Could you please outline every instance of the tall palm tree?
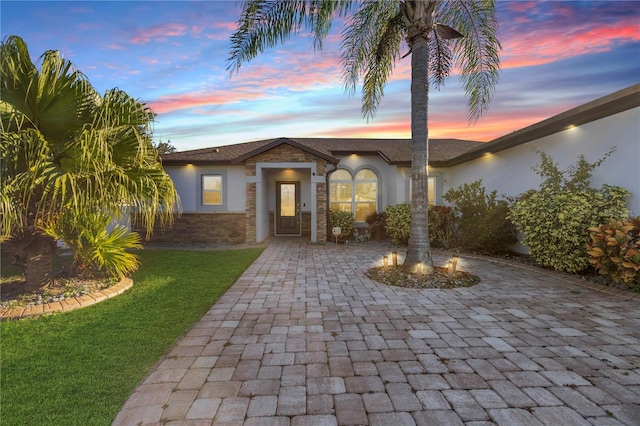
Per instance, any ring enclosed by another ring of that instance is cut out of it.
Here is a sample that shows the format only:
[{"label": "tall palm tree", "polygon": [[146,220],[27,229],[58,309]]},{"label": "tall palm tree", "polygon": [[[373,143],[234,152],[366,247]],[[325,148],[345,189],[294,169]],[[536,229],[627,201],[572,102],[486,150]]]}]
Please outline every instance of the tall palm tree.
[{"label": "tall palm tree", "polygon": [[162,221],[170,221],[178,198],[172,182],[163,170],[150,138],[150,125],[155,115],[149,108],[118,89],[108,90],[103,96],[97,93],[86,78],[56,51],[47,51],[39,59],[39,67],[31,61],[27,46],[19,36],[9,36],[0,45],[0,134],[2,186],[0,190],[0,241],[9,241],[14,249],[14,261],[25,268],[26,290],[35,290],[52,282],[52,263],[56,239],[62,239],[74,246],[91,244],[90,257],[115,275],[122,275],[135,269],[138,260],[123,248],[138,245],[137,240],[123,233],[121,227],[110,233],[97,225],[129,208],[137,211],[149,234],[157,217]]},{"label": "tall palm tree", "polygon": [[[397,61],[411,53],[412,221],[408,250],[404,267],[415,271],[418,266],[428,273],[433,267],[427,226],[428,214],[427,178],[428,174],[428,100],[430,83],[439,88],[454,69],[459,74],[468,97],[468,119],[473,123],[486,111],[498,79],[500,43],[498,39],[494,0],[368,0],[363,1],[341,0],[246,0],[237,27],[231,38],[232,47],[227,70],[232,74],[238,72],[241,66],[269,48],[281,43],[304,27],[314,39],[314,48],[321,49],[334,18],[348,18],[341,47],[344,85],[351,94],[362,77],[362,112],[367,118],[374,115],[384,92],[384,87]],[[402,48],[408,49],[403,57]]]}]

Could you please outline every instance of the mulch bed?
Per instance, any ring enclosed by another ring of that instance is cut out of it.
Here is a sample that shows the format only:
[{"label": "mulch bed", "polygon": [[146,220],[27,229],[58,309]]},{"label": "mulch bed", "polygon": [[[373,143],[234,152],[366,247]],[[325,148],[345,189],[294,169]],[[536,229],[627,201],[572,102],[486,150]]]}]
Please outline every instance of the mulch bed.
[{"label": "mulch bed", "polygon": [[472,274],[462,271],[456,270],[450,279],[447,268],[439,267],[434,267],[434,273],[429,275],[422,275],[413,273],[406,271],[400,266],[390,266],[386,268],[382,267],[369,269],[365,274],[373,280],[385,284],[404,288],[423,289],[448,289],[462,287],[469,287],[480,282],[480,278]]},{"label": "mulch bed", "polygon": [[77,278],[57,278],[54,285],[46,287],[34,293],[28,293],[23,290],[24,281],[16,281],[3,283],[0,304],[0,308],[13,308],[38,305],[52,303],[91,294],[109,287],[118,282],[117,281],[103,278],[98,279],[94,278],[85,279]]}]

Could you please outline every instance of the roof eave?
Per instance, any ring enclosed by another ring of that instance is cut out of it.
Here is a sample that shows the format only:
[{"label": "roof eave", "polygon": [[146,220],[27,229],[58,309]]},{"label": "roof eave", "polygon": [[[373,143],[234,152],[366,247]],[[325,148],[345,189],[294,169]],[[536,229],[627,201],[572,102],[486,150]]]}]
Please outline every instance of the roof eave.
[{"label": "roof eave", "polygon": [[205,160],[199,159],[195,160],[183,159],[177,159],[173,160],[167,159],[162,159],[162,166],[173,166],[196,165],[234,165],[233,161],[227,160]]},{"label": "roof eave", "polygon": [[389,164],[393,164],[393,161],[388,157],[380,150],[331,150],[332,155],[376,155],[380,156],[383,160]]},{"label": "roof eave", "polygon": [[484,155],[501,151],[507,149],[566,130],[573,127],[585,124],[640,106],[640,83],[631,86],[614,93],[595,100],[572,109],[496,139],[445,162],[444,166],[451,167],[478,158]]}]

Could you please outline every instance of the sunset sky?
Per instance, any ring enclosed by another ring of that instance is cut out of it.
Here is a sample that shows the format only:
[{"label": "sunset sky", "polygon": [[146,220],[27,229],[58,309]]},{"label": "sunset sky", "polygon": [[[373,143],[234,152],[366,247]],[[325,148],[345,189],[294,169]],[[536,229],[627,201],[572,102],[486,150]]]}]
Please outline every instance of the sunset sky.
[{"label": "sunset sky", "polygon": [[[2,38],[15,34],[25,39],[34,62],[46,50],[59,50],[84,73],[99,92],[116,87],[145,102],[157,113],[154,140],[170,141],[179,151],[277,137],[410,137],[410,57],[398,61],[376,117],[368,122],[361,115],[360,93],[350,98],[342,87],[339,54],[341,23],[336,21],[322,52],[315,52],[307,35],[303,33],[257,58],[230,78],[226,70],[230,47],[229,36],[235,28],[240,9],[237,1],[0,1],[0,29]],[[429,111],[430,137],[488,141],[640,81],[640,1],[498,1],[498,16],[502,46],[502,72],[489,113],[472,127],[466,122],[466,99],[456,76],[452,76],[441,90],[431,92]]]}]

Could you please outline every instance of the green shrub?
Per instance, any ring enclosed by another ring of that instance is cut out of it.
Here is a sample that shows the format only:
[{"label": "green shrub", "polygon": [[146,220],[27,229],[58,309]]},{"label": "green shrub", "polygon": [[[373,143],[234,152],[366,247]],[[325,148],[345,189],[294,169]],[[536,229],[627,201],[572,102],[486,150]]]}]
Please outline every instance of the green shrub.
[{"label": "green shrub", "polygon": [[365,221],[369,225],[370,237],[377,240],[385,238],[387,236],[385,231],[387,215],[385,211],[380,213],[373,213],[368,216]]},{"label": "green shrub", "polygon": [[386,222],[385,229],[387,234],[391,237],[393,244],[398,245],[407,245],[410,236],[411,218],[411,205],[408,203],[402,203],[394,206],[388,206],[385,211],[386,215]]},{"label": "green shrub", "polygon": [[429,236],[433,247],[439,247],[450,248],[454,234],[456,223],[456,218],[452,207],[446,206],[442,206],[430,205],[428,213],[428,224]]},{"label": "green shrub", "polygon": [[522,243],[529,247],[531,257],[541,265],[572,273],[583,270],[589,266],[589,257],[586,251],[586,247],[590,240],[589,227],[608,222],[610,218],[627,217],[626,199],[631,193],[622,187],[604,185],[600,191],[589,186],[592,171],[602,163],[613,151],[594,163],[588,163],[581,154],[576,164],[561,172],[548,154],[540,152],[541,162],[532,169],[543,178],[540,189],[527,191],[519,196],[515,204],[511,206],[508,217],[524,235]]},{"label": "green shrub", "polygon": [[348,240],[353,236],[354,232],[355,220],[353,214],[350,212],[341,211],[337,210],[329,210],[329,238],[333,238],[332,229],[335,227],[341,227],[341,233],[339,237],[339,241],[344,241]]},{"label": "green shrub", "polygon": [[137,256],[129,251],[133,249],[138,249],[142,248],[138,234],[130,232],[127,227],[118,224],[109,230],[108,226],[111,220],[111,215],[103,214],[90,215],[80,221],[72,215],[63,218],[56,226],[44,229],[45,233],[55,239],[63,241],[71,249],[74,259],[72,275],[90,276],[100,272],[106,272],[110,277],[119,278],[130,275],[137,270],[140,264]]},{"label": "green shrub", "polygon": [[623,283],[634,291],[640,291],[640,215],[636,218],[631,218],[624,220],[611,219],[608,224],[601,224],[597,227],[589,227],[591,241],[587,247],[587,252],[590,256],[589,261],[602,275],[609,275],[616,283]]},{"label": "green shrub", "polygon": [[508,209],[508,204],[506,200],[498,200],[496,191],[487,194],[480,179],[470,184],[464,184],[455,189],[450,189],[443,198],[453,205],[456,223],[453,239],[456,246],[469,250],[494,254],[508,252],[513,244],[517,242],[517,237],[515,227],[507,217]]}]

